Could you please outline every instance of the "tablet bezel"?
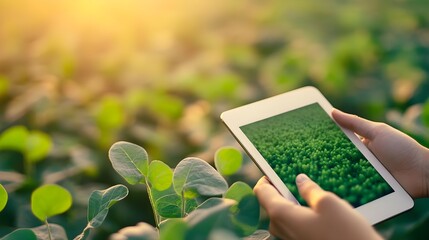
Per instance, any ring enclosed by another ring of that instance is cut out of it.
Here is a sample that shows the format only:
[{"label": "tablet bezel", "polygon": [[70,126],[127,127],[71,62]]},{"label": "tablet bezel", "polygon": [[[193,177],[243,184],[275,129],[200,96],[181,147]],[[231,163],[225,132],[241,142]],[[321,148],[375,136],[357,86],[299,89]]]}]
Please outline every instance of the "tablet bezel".
[{"label": "tablet bezel", "polygon": [[239,127],[255,122],[315,103],[318,103],[324,110],[368,160],[392,188],[394,192],[363,205],[356,208],[371,224],[375,224],[407,210],[413,207],[414,203],[412,199],[408,194],[374,155],[361,141],[355,133],[338,125],[332,117],[333,106],[328,101],[319,90],[314,87],[308,86],[288,92],[252,103],[226,111],[221,114],[221,119],[236,139],[263,173],[269,178],[272,183],[283,196],[298,204],[298,202],[282,181],[259,152],[242,131]]}]

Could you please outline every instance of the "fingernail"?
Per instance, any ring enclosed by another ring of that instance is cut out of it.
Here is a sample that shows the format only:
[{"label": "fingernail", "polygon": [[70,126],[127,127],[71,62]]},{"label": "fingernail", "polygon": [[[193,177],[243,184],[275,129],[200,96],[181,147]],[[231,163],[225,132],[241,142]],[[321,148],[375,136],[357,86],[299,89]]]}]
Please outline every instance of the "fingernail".
[{"label": "fingernail", "polygon": [[296,183],[299,184],[303,183],[308,180],[309,180],[308,176],[305,174],[299,174],[296,178]]}]

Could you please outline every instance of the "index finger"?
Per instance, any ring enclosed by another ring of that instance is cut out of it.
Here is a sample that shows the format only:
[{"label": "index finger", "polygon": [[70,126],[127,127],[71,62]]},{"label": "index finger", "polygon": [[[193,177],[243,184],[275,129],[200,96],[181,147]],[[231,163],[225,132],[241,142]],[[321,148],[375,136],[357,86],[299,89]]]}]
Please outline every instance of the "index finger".
[{"label": "index finger", "polygon": [[266,177],[262,177],[257,183],[254,188],[254,191],[256,195],[259,200],[260,204],[263,208],[268,209],[273,205],[273,201],[280,201],[285,203],[283,204],[286,204],[295,205],[295,204],[289,201],[282,196],[277,190],[269,181]]},{"label": "index finger", "polygon": [[352,131],[365,138],[369,139],[373,139],[374,137],[374,129],[378,123],[370,121],[352,114],[345,113],[337,109],[332,110],[332,115],[336,122],[342,126]]}]

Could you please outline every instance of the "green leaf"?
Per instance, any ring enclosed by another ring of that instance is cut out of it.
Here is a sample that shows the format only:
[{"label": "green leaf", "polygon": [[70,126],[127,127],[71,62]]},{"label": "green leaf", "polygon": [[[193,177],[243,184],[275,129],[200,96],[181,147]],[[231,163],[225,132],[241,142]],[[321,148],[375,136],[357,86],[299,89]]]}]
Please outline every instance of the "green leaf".
[{"label": "green leaf", "polygon": [[29,240],[37,240],[36,234],[31,230],[29,229],[18,229],[14,231],[3,237],[2,240],[24,240],[22,239]]},{"label": "green leaf", "polygon": [[136,226],[132,226],[121,229],[120,231],[112,235],[111,235],[109,239],[114,240],[155,240],[159,239],[159,236],[158,232],[154,227],[149,224],[144,222],[139,222]]},{"label": "green leaf", "polygon": [[246,236],[253,233],[258,227],[260,215],[260,208],[258,200],[254,194],[250,194],[243,197],[239,202],[237,207],[237,211],[235,213],[233,219],[232,217],[232,221],[241,231],[238,233],[243,236]]},{"label": "green leaf", "polygon": [[127,187],[123,185],[116,185],[104,190],[97,190],[93,191],[89,199],[88,213],[87,217],[88,221],[88,228],[92,228],[99,227],[103,222],[108,213],[109,208],[114,204],[119,201],[123,199],[127,196],[129,191]]},{"label": "green leaf", "polygon": [[5,188],[4,188],[2,184],[0,184],[0,212],[4,209],[7,203],[8,199],[8,194]]},{"label": "green leaf", "polygon": [[49,224],[49,228],[45,225],[43,225],[38,227],[32,228],[32,230],[36,235],[38,240],[45,240],[49,239],[60,240],[68,240],[67,235],[63,227],[59,225],[55,224]]},{"label": "green leaf", "polygon": [[239,203],[233,207],[234,211],[231,222],[238,227],[239,231],[236,232],[240,235],[245,236],[251,234],[257,229],[259,223],[260,211],[259,203],[256,197],[253,192],[252,188],[247,184],[243,182],[235,182],[227,191],[224,196],[225,198],[232,199]]},{"label": "green leaf", "polygon": [[134,185],[134,184],[140,183],[144,176],[147,176],[148,166],[148,155],[144,148],[132,143],[121,141],[112,145],[109,151],[109,158],[111,162],[114,169],[129,183]]},{"label": "green leaf", "polygon": [[223,147],[216,151],[215,156],[215,164],[216,168],[221,174],[226,176],[231,175],[235,173],[241,168],[242,164],[242,160],[243,160],[241,152],[236,149],[232,147]]},{"label": "green leaf", "polygon": [[27,140],[29,133],[25,126],[15,126],[9,128],[0,135],[0,149],[14,150],[22,152],[25,152]]},{"label": "green leaf", "polygon": [[236,200],[238,202],[245,196],[254,194],[252,188],[247,184],[243,182],[239,181],[231,185],[230,187],[225,193],[224,197],[230,199]]},{"label": "green leaf", "polygon": [[228,221],[230,214],[230,207],[234,205],[236,202],[232,200],[228,199],[216,198],[210,198],[203,203],[200,207],[188,215],[185,219],[187,221],[189,228],[186,235],[186,239],[207,239],[211,231],[215,229],[222,228],[228,228]]},{"label": "green leaf", "polygon": [[52,141],[48,134],[38,131],[31,131],[28,136],[26,143],[25,152],[25,159],[30,162],[36,162],[41,160],[45,158],[48,154],[51,149],[52,145]]},{"label": "green leaf", "polygon": [[[172,186],[164,191],[158,191],[152,187],[151,191],[154,201],[154,207],[160,216],[166,218],[180,218],[182,213],[181,210],[182,202],[182,198],[177,194]],[[185,203],[185,212],[188,213],[194,210],[198,205],[195,199],[187,199]]]},{"label": "green leaf", "polygon": [[31,208],[34,215],[39,219],[44,222],[50,217],[55,215],[60,214],[66,211],[70,208],[72,203],[72,199],[71,195],[68,190],[58,185],[52,184],[44,185],[38,188],[32,193],[31,198]]},{"label": "green leaf", "polygon": [[180,219],[169,219],[161,223],[160,228],[160,236],[159,240],[168,240],[172,239],[179,240],[185,240],[186,233],[187,229],[187,224],[184,220],[179,218]]},{"label": "green leaf", "polygon": [[204,161],[198,158],[186,158],[179,163],[174,170],[173,181],[174,188],[177,194],[182,195],[182,190],[186,198],[193,198],[198,195],[209,196],[221,195],[227,190],[228,186],[225,180],[211,165]]},{"label": "green leaf", "polygon": [[163,162],[157,160],[150,162],[148,173],[148,179],[152,186],[154,188],[159,191],[162,191],[168,189],[171,185],[172,184],[173,172],[171,168],[168,165]]}]

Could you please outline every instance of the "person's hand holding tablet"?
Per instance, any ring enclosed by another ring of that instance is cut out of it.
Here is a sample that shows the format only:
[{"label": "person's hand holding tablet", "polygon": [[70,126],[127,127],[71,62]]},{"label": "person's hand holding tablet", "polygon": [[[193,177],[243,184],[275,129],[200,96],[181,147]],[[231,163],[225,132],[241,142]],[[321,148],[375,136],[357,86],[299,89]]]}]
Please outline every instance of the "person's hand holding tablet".
[{"label": "person's hand holding tablet", "polygon": [[[340,234],[337,239],[353,239],[352,234],[360,239],[370,239],[379,237],[370,226],[409,209],[413,206],[413,201],[407,193],[377,159],[376,155],[387,166],[413,197],[427,196],[428,157],[429,151],[407,136],[383,124],[375,123],[350,115],[335,111],[329,103],[318,90],[312,87],[306,87],[224,112],[221,117],[224,122],[249,155],[267,177],[260,180],[255,189],[262,206],[266,209],[271,219],[270,228],[274,234],[284,238],[313,237],[320,239],[332,239],[334,235],[322,235],[330,232]],[[405,165],[401,156],[416,157],[411,163]],[[301,173],[307,174],[312,180],[302,175],[295,181],[295,177]],[[363,144],[355,133],[364,138]],[[401,146],[387,146],[390,144],[398,144]],[[340,233],[351,234],[346,237]]]},{"label": "person's hand holding tablet", "polygon": [[[380,237],[364,218],[359,214],[348,204],[332,193],[322,190],[319,186],[304,175],[299,175],[297,182],[300,193],[309,204],[310,208],[299,206],[282,197],[265,177],[261,178],[255,187],[254,190],[261,204],[266,210],[270,218],[270,232],[274,235],[286,239],[380,239]],[[363,137],[363,141],[394,176],[413,198],[429,197],[429,150],[419,144],[412,138],[385,124],[372,122],[353,115],[346,114],[334,109],[332,114],[334,118],[340,125],[353,131]]]}]

